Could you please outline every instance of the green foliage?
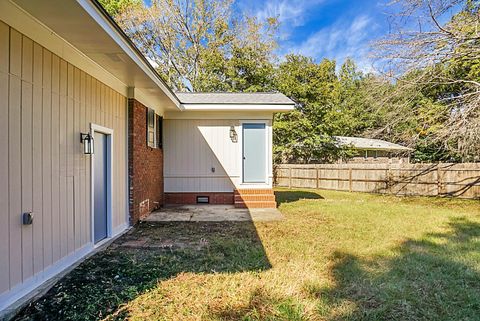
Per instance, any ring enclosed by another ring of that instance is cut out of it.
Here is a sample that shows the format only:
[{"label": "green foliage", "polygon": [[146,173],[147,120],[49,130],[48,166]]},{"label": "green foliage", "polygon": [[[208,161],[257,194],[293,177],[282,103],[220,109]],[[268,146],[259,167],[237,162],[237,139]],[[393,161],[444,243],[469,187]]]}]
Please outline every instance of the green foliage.
[{"label": "green foliage", "polygon": [[136,6],[141,6],[142,2],[141,0],[98,0],[100,3],[105,9],[109,14],[110,16],[114,17],[121,13],[124,10],[129,7]]},{"label": "green foliage", "polygon": [[[255,19],[246,17],[242,22],[236,22],[235,32],[228,41],[228,51],[219,49],[215,44],[211,44],[212,49],[206,49],[202,55],[200,72],[196,83],[192,86],[192,90],[210,92],[218,91],[229,92],[249,92],[270,91],[274,89],[273,84],[275,70],[272,62],[274,55],[272,50],[276,47],[276,43],[273,39],[277,27],[277,23],[275,19],[269,20],[264,24],[259,22]],[[224,24],[224,28],[228,28],[228,24]]]},{"label": "green foliage", "polygon": [[416,141],[415,146],[415,150],[412,155],[412,160],[415,162],[423,162],[427,163],[436,162],[460,162],[462,158],[458,155],[453,154],[441,143],[436,142],[430,137],[422,137]]},{"label": "green foliage", "polygon": [[297,104],[296,111],[286,114],[279,114],[275,116],[274,131],[274,161],[279,162],[333,162],[340,158],[347,158],[353,155],[352,151],[338,146],[331,135],[353,135],[358,133],[373,122],[371,114],[364,112],[367,104],[364,84],[366,81],[362,73],[358,71],[353,61],[348,60],[341,67],[341,71],[337,74],[335,61],[325,59],[317,64],[311,58],[297,55],[288,55],[285,62],[281,63],[277,70],[276,77],[276,85],[278,90],[294,100]]},{"label": "green foliage", "polygon": [[[480,72],[478,25],[479,2],[469,0],[459,2],[464,7],[443,26],[454,36],[460,35],[456,43],[449,43],[448,33],[437,39],[432,37],[430,50],[436,50],[444,59],[434,64],[425,64],[422,69],[416,65],[394,81],[375,74],[365,74],[359,70],[352,59],[348,59],[339,67],[334,60],[324,59],[318,63],[309,57],[291,54],[287,55],[278,64],[275,54],[278,36],[278,20],[273,18],[260,22],[255,17],[233,15],[233,1],[200,0],[183,2],[179,0],[153,0],[150,7],[143,6],[140,0],[100,0],[108,12],[113,15],[147,57],[158,64],[157,71],[173,89],[178,91],[239,92],[280,91],[296,103],[295,112],[274,115],[274,162],[333,162],[338,159],[352,156],[352,151],[338,147],[332,137],[336,135],[378,138],[416,148],[411,159],[423,162],[473,160],[480,154],[480,110],[472,95],[478,91]],[[395,54],[401,40],[391,42]],[[452,101],[452,97],[464,96],[472,99]],[[420,6],[425,4],[413,0],[405,3]],[[440,4],[449,6],[448,1]],[[417,39],[424,39],[421,33]]]},{"label": "green foliage", "polygon": [[277,19],[262,21],[252,17],[234,14],[232,1],[201,0],[191,1],[169,0],[151,0],[151,6],[130,6],[115,17],[117,21],[144,54],[157,65],[156,69],[166,82],[176,91],[205,91],[244,92],[267,91],[272,89],[274,52],[276,44]]}]

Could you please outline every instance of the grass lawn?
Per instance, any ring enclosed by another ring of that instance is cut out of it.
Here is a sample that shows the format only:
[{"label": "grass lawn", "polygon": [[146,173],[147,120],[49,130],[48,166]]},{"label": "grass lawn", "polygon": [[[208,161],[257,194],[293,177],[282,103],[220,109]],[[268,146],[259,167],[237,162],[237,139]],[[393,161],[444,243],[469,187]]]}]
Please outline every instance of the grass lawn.
[{"label": "grass lawn", "polygon": [[[17,320],[120,319],[143,320],[480,320],[480,202],[450,199],[412,198],[316,190],[292,190],[278,189],[276,193],[280,211],[286,216],[283,222],[255,223],[188,223],[142,224],[104,251],[87,260],[50,290],[42,299],[30,305],[17,316]],[[140,248],[124,246],[134,239],[148,239],[151,245]]]}]

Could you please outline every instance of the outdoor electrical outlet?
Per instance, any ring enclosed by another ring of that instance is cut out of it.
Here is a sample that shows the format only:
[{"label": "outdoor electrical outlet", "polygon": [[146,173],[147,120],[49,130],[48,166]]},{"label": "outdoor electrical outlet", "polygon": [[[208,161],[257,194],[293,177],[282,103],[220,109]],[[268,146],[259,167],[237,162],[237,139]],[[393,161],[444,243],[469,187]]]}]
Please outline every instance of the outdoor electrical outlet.
[{"label": "outdoor electrical outlet", "polygon": [[25,212],[27,213],[23,213],[22,219],[23,225],[31,225],[33,222],[33,213],[31,212]]}]

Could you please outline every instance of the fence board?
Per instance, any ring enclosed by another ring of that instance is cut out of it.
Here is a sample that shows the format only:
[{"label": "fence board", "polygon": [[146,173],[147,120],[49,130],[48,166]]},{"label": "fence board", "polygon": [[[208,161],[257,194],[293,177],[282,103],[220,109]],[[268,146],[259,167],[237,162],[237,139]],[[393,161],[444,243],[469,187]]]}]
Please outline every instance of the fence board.
[{"label": "fence board", "polygon": [[275,181],[277,186],[297,188],[314,188],[334,190],[393,194],[400,195],[435,196],[450,196],[474,199],[480,198],[480,163],[464,163],[458,164],[446,163],[438,164],[300,164],[283,164],[276,167],[275,172]]}]

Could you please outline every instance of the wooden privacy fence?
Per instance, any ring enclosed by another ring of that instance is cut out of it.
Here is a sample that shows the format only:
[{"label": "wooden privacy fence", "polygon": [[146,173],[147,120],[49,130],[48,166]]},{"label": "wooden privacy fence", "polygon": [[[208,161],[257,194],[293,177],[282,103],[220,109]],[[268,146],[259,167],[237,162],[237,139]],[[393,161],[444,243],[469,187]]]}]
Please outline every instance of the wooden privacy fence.
[{"label": "wooden privacy fence", "polygon": [[464,198],[480,198],[480,163],[464,163],[458,164],[446,163],[438,164],[307,164],[303,165],[293,164],[283,164],[276,167],[275,172],[275,181],[277,186],[295,188],[314,188],[347,191],[386,193],[398,195],[441,196],[454,196]]}]

